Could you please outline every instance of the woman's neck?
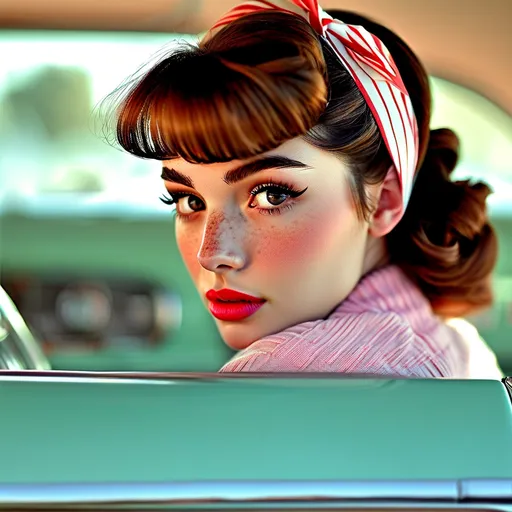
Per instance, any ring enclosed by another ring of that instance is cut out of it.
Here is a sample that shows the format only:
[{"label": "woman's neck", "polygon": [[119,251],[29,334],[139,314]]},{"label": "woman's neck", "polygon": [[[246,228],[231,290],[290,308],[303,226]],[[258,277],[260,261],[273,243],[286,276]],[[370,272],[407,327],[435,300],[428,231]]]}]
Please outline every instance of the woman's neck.
[{"label": "woman's neck", "polygon": [[384,237],[375,238],[369,235],[366,243],[365,252],[365,256],[363,262],[363,276],[368,273],[388,264],[389,264],[389,255]]}]

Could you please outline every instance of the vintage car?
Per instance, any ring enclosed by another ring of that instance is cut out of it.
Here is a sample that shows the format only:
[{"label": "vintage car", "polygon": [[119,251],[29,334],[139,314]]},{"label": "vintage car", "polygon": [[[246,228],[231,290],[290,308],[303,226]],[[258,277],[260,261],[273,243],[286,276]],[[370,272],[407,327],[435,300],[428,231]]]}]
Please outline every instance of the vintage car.
[{"label": "vintage car", "polygon": [[[172,215],[160,202],[159,165],[124,155],[97,136],[104,121],[98,103],[163,46],[189,40],[209,26],[237,0],[146,0],[142,2],[63,2],[59,0],[0,0],[0,439],[0,510],[236,510],[469,511],[512,511],[512,381],[413,380],[341,375],[230,375],[214,373],[230,356],[189,279],[174,241]],[[512,375],[512,117],[510,0],[473,1],[325,0],[324,6],[358,10],[398,30],[419,54],[433,75],[434,111],[433,127],[452,126],[462,139],[461,162],[455,177],[485,179],[496,191],[489,201],[490,215],[500,240],[499,261],[494,275],[495,303],[491,309],[471,319],[496,353],[505,375]]]},{"label": "vintage car", "polygon": [[512,378],[501,381],[463,381],[447,379],[393,379],[368,376],[318,375],[272,375],[195,373],[116,373],[45,371],[48,366],[19,314],[3,294],[0,337],[3,361],[10,361],[10,370],[0,371],[0,437],[4,440],[0,464],[0,509],[17,510],[369,510],[512,510]]},{"label": "vintage car", "polygon": [[81,373],[12,372],[0,374],[0,434],[4,440],[0,465],[0,509],[17,510],[155,510],[408,510],[512,510],[512,415],[510,383],[494,381],[399,380],[321,376],[222,376],[214,374],[109,374],[89,375]]}]

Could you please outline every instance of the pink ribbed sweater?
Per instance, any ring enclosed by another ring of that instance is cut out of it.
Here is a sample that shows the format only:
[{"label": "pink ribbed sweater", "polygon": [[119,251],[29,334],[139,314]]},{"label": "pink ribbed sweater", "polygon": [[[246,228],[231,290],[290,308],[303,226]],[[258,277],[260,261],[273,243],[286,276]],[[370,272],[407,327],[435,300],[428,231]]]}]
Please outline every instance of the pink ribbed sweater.
[{"label": "pink ribbed sweater", "polygon": [[325,319],[305,322],[260,339],[238,354],[222,368],[220,372],[332,372],[372,374],[409,377],[487,378],[498,379],[502,376],[493,353],[478,335],[476,329],[464,320],[456,319],[445,321],[434,314],[427,299],[397,266],[390,265],[366,275],[348,297]]}]

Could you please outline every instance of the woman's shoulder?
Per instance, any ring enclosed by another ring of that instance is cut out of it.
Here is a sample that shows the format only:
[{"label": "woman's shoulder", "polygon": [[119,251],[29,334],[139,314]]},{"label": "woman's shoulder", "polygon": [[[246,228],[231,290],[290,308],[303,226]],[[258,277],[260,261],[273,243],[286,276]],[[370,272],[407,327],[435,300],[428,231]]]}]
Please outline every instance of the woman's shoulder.
[{"label": "woman's shoulder", "polygon": [[298,325],[277,334],[268,336],[255,342],[247,349],[239,353],[221,369],[225,372],[324,372],[360,374],[373,374],[402,377],[430,378],[434,377],[500,379],[502,375],[494,354],[480,337],[477,330],[465,320],[455,319],[445,322],[439,318],[435,327],[422,332],[415,331],[407,319],[395,312],[363,311]]},{"label": "woman's shoulder", "polygon": [[406,377],[429,378],[433,377],[483,379],[501,379],[503,375],[494,353],[481,337],[477,329],[465,319],[459,318],[444,320],[434,315],[422,322],[411,322],[411,318],[392,311],[368,311],[346,316],[343,320],[339,318],[331,318],[317,325],[302,339],[303,343],[313,342],[321,346],[310,351],[317,355],[316,361],[304,361],[306,367],[310,364],[318,371],[327,371],[351,373],[371,373]]},{"label": "woman's shoulder", "polygon": [[500,379],[504,376],[500,368],[495,354],[480,335],[476,327],[466,320],[461,318],[454,318],[446,321],[447,326],[455,332],[456,332],[460,341],[468,355],[467,362],[467,374],[468,378],[477,379]]},{"label": "woman's shoulder", "polygon": [[299,372],[303,371],[316,372],[371,373],[404,376],[441,376],[442,369],[437,367],[434,354],[431,346],[424,350],[417,346],[415,333],[407,322],[394,312],[363,311],[356,313],[349,313],[299,325],[277,334],[268,336],[254,343],[247,349],[236,355],[221,371]]},{"label": "woman's shoulder", "polygon": [[351,373],[372,374],[406,377],[421,377],[426,378],[454,376],[458,369],[457,355],[455,347],[449,347],[445,340],[440,340],[435,329],[427,333],[419,334],[406,316],[394,311],[365,311],[350,315],[328,319],[307,335],[302,341],[312,341],[317,333],[321,340],[323,350],[317,351],[318,355],[322,354],[314,365],[318,371],[327,371]]}]

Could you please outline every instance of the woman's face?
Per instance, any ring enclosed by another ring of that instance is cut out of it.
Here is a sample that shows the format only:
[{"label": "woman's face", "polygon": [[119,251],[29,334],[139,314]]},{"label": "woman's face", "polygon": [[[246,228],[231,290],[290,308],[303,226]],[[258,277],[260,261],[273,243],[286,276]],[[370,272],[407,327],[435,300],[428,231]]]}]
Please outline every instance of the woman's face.
[{"label": "woman's face", "polygon": [[[176,237],[183,260],[206,306],[215,318],[221,335],[229,346],[239,350],[247,347],[256,340],[296,324],[325,317],[351,292],[363,273],[368,224],[358,218],[350,190],[348,169],[338,158],[299,139],[294,139],[271,151],[251,160],[212,164],[191,164],[179,158],[164,162],[163,178],[170,197],[177,202]],[[251,297],[244,297],[225,290],[243,293]]]}]

